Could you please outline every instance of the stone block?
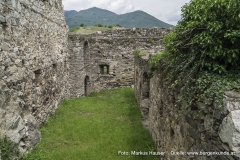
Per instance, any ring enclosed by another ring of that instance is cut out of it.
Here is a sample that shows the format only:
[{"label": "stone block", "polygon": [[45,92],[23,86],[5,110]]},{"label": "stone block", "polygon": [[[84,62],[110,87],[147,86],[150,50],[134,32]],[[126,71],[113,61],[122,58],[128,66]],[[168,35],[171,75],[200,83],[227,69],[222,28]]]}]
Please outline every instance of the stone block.
[{"label": "stone block", "polygon": [[6,18],[4,16],[0,15],[0,23],[5,23],[6,22]]},{"label": "stone block", "polygon": [[239,92],[231,91],[228,91],[224,92],[224,95],[230,98],[240,98],[240,93]]},{"label": "stone block", "polygon": [[14,0],[9,0],[7,1],[7,5],[9,5],[11,7],[15,8],[16,6],[16,1]]},{"label": "stone block", "polygon": [[224,109],[229,112],[232,111],[236,110],[240,110],[240,93],[232,91],[228,91],[224,93],[223,104],[224,102]]},{"label": "stone block", "polygon": [[0,48],[4,51],[9,51],[10,49],[10,48],[9,44],[8,44],[4,42],[3,42],[0,47],[2,47]]},{"label": "stone block", "polygon": [[231,111],[228,116],[224,118],[220,127],[220,131],[219,134],[220,138],[223,142],[228,144],[231,150],[237,152],[235,153],[240,154],[240,110],[236,110],[238,111]]},{"label": "stone block", "polygon": [[228,144],[224,144],[223,142],[222,147],[222,148],[226,150],[226,151],[230,151]]}]

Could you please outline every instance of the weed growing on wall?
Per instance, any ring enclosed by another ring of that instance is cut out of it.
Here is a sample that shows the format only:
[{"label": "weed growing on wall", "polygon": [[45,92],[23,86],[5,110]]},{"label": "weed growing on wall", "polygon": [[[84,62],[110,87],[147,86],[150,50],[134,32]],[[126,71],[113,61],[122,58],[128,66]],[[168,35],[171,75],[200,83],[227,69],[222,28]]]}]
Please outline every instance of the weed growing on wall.
[{"label": "weed growing on wall", "polygon": [[84,36],[80,36],[79,39],[79,41],[84,41],[85,40]]},{"label": "weed growing on wall", "polygon": [[154,54],[149,61],[149,65],[151,70],[153,70],[157,69],[158,66],[160,62],[161,60],[161,62],[165,62],[166,63],[168,55],[168,53],[166,52],[159,52],[155,54]]},{"label": "weed growing on wall", "polygon": [[148,41],[149,43],[153,43],[153,39],[150,35],[148,38]]},{"label": "weed growing on wall", "polygon": [[138,57],[144,56],[148,53],[147,52],[140,49],[136,49],[134,53],[135,56]]},{"label": "weed growing on wall", "polygon": [[4,138],[0,139],[0,156],[2,160],[11,160],[18,157],[19,155],[18,145],[10,140],[9,138],[5,136]]}]

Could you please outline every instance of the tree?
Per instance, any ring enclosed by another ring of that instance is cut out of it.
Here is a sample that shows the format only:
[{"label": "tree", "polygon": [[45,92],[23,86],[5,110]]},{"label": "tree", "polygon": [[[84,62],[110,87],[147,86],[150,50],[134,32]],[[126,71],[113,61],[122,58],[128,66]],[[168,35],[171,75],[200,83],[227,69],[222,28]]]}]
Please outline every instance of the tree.
[{"label": "tree", "polygon": [[104,27],[104,25],[100,23],[98,23],[93,26],[101,27]]},{"label": "tree", "polygon": [[239,0],[191,0],[189,4],[184,5],[182,8],[182,17],[181,19],[173,30],[174,31],[165,37],[164,42],[166,50],[176,63],[182,63],[182,69],[184,69],[195,66],[199,70],[197,71],[206,70],[212,72],[222,73],[234,69],[239,68],[240,52],[240,5]]},{"label": "tree", "polygon": [[81,22],[80,27],[84,27],[85,25],[86,24],[82,23]]},{"label": "tree", "polygon": [[116,24],[116,27],[123,27],[119,24]]}]

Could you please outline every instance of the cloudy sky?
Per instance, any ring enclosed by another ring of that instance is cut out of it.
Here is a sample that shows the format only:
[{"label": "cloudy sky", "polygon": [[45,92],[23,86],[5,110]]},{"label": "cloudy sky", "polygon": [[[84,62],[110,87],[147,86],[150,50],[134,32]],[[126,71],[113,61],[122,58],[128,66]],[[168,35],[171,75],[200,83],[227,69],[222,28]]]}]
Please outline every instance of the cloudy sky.
[{"label": "cloudy sky", "polygon": [[64,9],[67,10],[74,10],[78,11],[87,9],[92,7],[96,7],[108,10],[118,14],[123,14],[129,12],[140,10],[144,11],[157,18],[167,23],[175,25],[177,22],[181,17],[181,8],[185,3],[189,3],[191,1],[189,0],[63,0]]}]

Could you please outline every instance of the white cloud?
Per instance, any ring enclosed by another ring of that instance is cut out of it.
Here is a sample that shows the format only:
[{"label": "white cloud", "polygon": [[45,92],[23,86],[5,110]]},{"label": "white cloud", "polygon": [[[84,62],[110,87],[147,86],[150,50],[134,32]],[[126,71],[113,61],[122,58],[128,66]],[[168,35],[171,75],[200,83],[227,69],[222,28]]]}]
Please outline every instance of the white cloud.
[{"label": "white cloud", "polygon": [[109,10],[118,14],[120,14],[136,10],[139,8],[131,4],[129,0],[113,0],[115,1],[109,0],[87,0],[89,1],[83,0],[63,0],[64,8],[66,10],[75,10],[77,11],[90,8],[92,7],[96,7]]},{"label": "white cloud", "polygon": [[181,19],[181,10],[179,9],[175,9],[177,8],[170,10],[164,13],[156,14],[156,17],[161,20],[165,22],[167,22],[174,25]]}]

